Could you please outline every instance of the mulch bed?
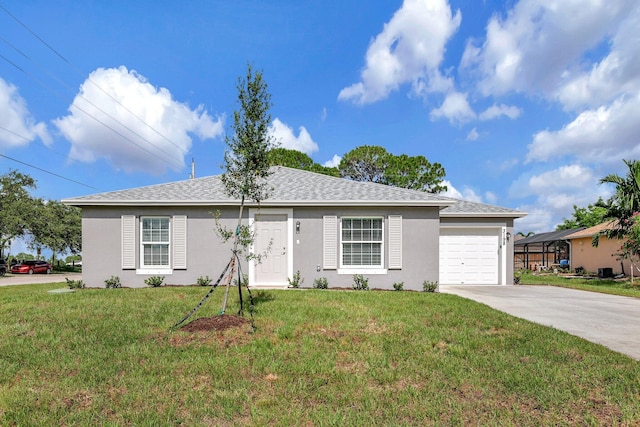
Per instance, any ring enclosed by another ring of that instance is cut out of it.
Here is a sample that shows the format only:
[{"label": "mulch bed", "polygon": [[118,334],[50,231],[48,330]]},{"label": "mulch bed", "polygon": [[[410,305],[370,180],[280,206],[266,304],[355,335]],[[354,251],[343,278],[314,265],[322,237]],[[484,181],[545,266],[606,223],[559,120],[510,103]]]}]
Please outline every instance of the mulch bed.
[{"label": "mulch bed", "polygon": [[236,315],[223,315],[201,318],[195,320],[183,326],[180,330],[188,332],[215,331],[222,331],[233,328],[237,328],[250,323],[247,319]]}]

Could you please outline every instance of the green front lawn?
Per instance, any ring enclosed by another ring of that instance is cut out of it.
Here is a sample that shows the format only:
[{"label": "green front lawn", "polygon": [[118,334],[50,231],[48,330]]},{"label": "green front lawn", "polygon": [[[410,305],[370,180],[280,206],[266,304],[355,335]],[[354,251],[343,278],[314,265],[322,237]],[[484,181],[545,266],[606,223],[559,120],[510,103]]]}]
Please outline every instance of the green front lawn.
[{"label": "green front lawn", "polygon": [[618,295],[640,298],[640,278],[635,278],[633,282],[628,278],[621,280],[592,278],[586,277],[572,277],[569,275],[545,273],[533,273],[528,271],[520,274],[520,284],[537,285],[550,285]]},{"label": "green front lawn", "polygon": [[[63,288],[63,284],[1,287],[0,297],[0,425],[372,425],[595,425],[636,424],[640,418],[640,363],[585,340],[500,313],[484,305],[447,294],[407,292],[294,290],[261,292],[256,293],[255,334],[247,326],[222,332],[169,332],[169,327],[191,309],[209,289],[202,287],[170,287],[135,289],[87,289],[65,294],[50,294],[47,290]],[[216,315],[221,306],[221,288],[195,317]]]}]

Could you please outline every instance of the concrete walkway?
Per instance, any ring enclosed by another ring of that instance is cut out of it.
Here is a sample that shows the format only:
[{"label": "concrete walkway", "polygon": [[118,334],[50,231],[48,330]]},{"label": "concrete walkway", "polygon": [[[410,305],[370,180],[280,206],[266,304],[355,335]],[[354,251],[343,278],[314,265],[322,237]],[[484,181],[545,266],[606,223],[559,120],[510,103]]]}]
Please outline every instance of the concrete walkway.
[{"label": "concrete walkway", "polygon": [[554,327],[629,356],[640,361],[640,299],[548,286],[521,285],[517,286],[443,286],[439,288],[441,293],[453,294],[485,304],[493,308],[542,325]]}]

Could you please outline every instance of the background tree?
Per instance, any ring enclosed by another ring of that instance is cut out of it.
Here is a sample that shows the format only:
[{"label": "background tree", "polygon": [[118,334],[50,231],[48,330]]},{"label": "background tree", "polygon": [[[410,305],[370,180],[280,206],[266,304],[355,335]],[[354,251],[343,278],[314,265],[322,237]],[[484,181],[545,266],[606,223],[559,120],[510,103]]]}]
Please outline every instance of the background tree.
[{"label": "background tree", "polygon": [[446,172],[440,163],[431,163],[423,156],[410,156],[403,154],[397,156],[387,152],[385,148],[378,146],[369,146],[365,145],[356,148],[344,155],[338,167],[340,176],[351,180],[371,182],[433,193],[440,193],[448,188],[442,184]]},{"label": "background tree", "polygon": [[567,219],[565,218],[563,223],[562,223],[555,228],[558,230],[565,230],[582,227],[588,228],[602,223],[606,220],[607,212],[604,201],[600,198],[595,204],[590,204],[587,208],[581,207],[573,206],[574,211],[571,218]]},{"label": "background tree", "polygon": [[299,151],[280,147],[270,149],[269,154],[269,161],[270,165],[276,165],[305,170],[309,170],[315,162],[306,154]]},{"label": "background tree", "polygon": [[619,261],[627,260],[631,263],[632,282],[633,284],[634,270],[636,271],[636,277],[640,271],[639,265],[640,263],[640,213],[635,213],[630,219],[626,220],[627,229],[627,233],[619,252],[617,255]]},{"label": "background tree", "polygon": [[623,160],[628,169],[626,177],[613,174],[608,175],[601,179],[599,183],[608,183],[616,185],[616,190],[614,194],[604,205],[606,209],[605,219],[614,220],[614,226],[604,233],[610,238],[624,239],[630,232],[633,224],[631,220],[640,210],[640,163],[636,160],[629,161]]},{"label": "background tree", "polygon": [[337,168],[326,167],[314,162],[308,155],[299,151],[280,147],[276,147],[269,151],[269,159],[270,165],[278,165],[292,168],[305,170],[318,173],[337,177],[339,176],[339,172]]},{"label": "background tree", "polygon": [[396,156],[390,154],[387,161],[387,168],[385,171],[385,180],[387,185],[433,193],[438,193],[448,190],[446,186],[441,183],[445,175],[445,171],[441,164],[437,163],[431,163],[423,156],[409,156],[404,154]]},{"label": "background tree", "polygon": [[530,231],[526,233],[520,231],[516,233],[516,236],[520,236],[524,238],[525,237],[529,237],[535,234],[534,232]]},{"label": "background tree", "polygon": [[81,212],[79,208],[67,206],[58,201],[48,200],[50,201],[34,200],[34,215],[29,220],[28,226],[30,231],[29,247],[33,249],[40,249],[46,247],[52,251],[52,259],[55,259],[57,254],[70,252],[74,254],[81,252]]},{"label": "background tree", "polygon": [[[221,177],[226,192],[229,196],[240,200],[240,206],[237,226],[234,232],[218,228],[223,239],[227,240],[233,237],[233,257],[243,250],[248,260],[254,258],[253,254],[249,254],[245,251],[255,238],[248,225],[242,225],[243,208],[247,199],[259,202],[267,198],[270,191],[267,180],[270,174],[269,152],[274,146],[273,138],[269,134],[271,98],[261,72],[255,72],[249,64],[244,78],[239,78],[236,87],[238,91],[238,109],[234,111],[234,119],[231,135],[226,137],[227,149],[224,156],[224,172]],[[229,287],[229,282],[223,303],[222,314],[226,309],[227,298]],[[237,286],[239,290],[241,296],[241,286]]]},{"label": "background tree", "polygon": [[385,148],[378,146],[371,146],[365,145],[357,147],[344,155],[338,167],[339,171],[341,177],[353,180],[386,184],[385,173],[387,166],[389,155]]},{"label": "background tree", "polygon": [[36,188],[36,181],[32,178],[12,169],[10,172],[4,175],[0,176],[0,255],[4,256],[3,250],[9,246],[11,241],[15,238],[24,236],[28,229],[28,221],[33,215],[33,199],[27,190]]}]

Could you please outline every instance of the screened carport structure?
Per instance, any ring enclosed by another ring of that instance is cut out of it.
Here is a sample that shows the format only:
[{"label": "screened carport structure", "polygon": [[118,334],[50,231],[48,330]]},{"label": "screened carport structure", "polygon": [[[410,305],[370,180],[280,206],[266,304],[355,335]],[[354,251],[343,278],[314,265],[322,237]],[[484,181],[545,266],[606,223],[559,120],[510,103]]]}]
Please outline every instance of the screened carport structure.
[{"label": "screened carport structure", "polygon": [[571,263],[571,246],[566,237],[576,232],[584,229],[584,227],[571,229],[540,233],[514,241],[514,269],[526,269],[533,270],[548,269],[554,266],[559,266],[561,260],[567,260],[570,267]]}]

